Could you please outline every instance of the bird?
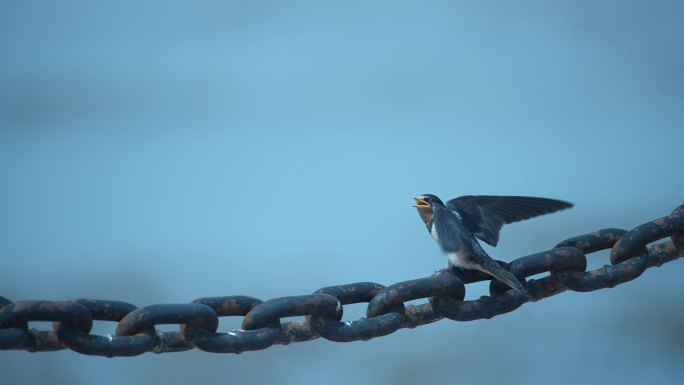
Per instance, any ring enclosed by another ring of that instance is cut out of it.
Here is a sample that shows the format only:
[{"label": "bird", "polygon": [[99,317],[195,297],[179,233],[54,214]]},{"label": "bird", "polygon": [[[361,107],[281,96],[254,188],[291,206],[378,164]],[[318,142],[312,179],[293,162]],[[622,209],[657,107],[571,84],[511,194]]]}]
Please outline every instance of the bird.
[{"label": "bird", "polygon": [[481,246],[477,239],[495,247],[498,243],[500,230],[503,225],[519,221],[573,207],[572,203],[555,199],[521,196],[466,195],[449,200],[444,204],[436,195],[424,194],[414,198],[418,213],[431,235],[448,256],[448,267],[454,266],[466,270],[479,270],[497,279],[516,291],[526,296],[529,301],[535,300],[515,276],[492,259]]}]

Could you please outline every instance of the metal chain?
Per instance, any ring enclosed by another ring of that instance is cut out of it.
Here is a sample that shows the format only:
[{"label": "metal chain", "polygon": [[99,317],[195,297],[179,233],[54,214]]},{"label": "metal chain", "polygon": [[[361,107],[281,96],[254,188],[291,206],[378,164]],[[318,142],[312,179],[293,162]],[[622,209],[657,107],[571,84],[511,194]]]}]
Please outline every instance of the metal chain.
[{"label": "metal chain", "polygon": [[[265,301],[246,296],[206,297],[184,304],[158,304],[139,308],[126,302],[88,299],[77,299],[69,301],[12,301],[0,296],[0,350],[54,351],[68,348],[83,354],[107,356],[133,356],[148,352],[162,353],[182,351],[197,348],[208,352],[235,353],[265,349],[273,345],[307,341],[321,337],[338,342],[365,340],[389,334],[401,328],[413,328],[445,318],[461,321],[489,318],[515,310],[529,299],[495,280],[490,283],[490,295],[476,300],[464,300],[465,284],[492,279],[481,272],[446,269],[430,277],[401,282],[387,287],[371,281],[323,288],[309,295],[276,298]],[[629,231],[618,229],[605,229],[565,240],[552,249],[520,258],[508,264],[499,261],[520,279],[548,272],[547,277],[527,280],[526,288],[538,301],[567,290],[584,292],[613,287],[636,278],[648,268],[658,266],[684,256],[684,205],[680,205],[668,216],[648,222]],[[611,264],[586,272],[587,254],[611,248]],[[342,321],[343,305],[368,302],[366,317],[353,321]],[[243,316],[242,328],[224,333],[218,332],[218,317]],[[115,335],[90,335],[93,321],[113,321],[118,323]],[[53,321],[53,330],[28,329],[29,321]],[[163,324],[179,324],[178,332],[159,332],[154,327]],[[280,322],[282,317],[305,316],[305,321]],[[406,301],[427,298],[429,302],[419,305],[405,305]],[[658,244],[648,244],[668,237],[672,239]]]}]

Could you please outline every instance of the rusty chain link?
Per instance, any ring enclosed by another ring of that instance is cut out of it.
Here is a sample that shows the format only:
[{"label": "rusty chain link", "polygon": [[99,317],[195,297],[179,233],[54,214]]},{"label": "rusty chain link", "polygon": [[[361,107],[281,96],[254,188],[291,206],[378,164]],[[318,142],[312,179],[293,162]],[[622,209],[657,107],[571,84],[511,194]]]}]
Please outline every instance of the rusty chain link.
[{"label": "rusty chain link", "polygon": [[[465,300],[465,284],[492,279],[488,275],[475,271],[445,270],[430,277],[407,281],[388,286],[367,282],[322,288],[309,295],[276,298],[265,301],[246,296],[208,297],[198,299],[186,304],[158,304],[139,308],[126,302],[88,299],[77,299],[69,301],[12,301],[0,296],[0,350],[54,351],[68,348],[83,354],[107,356],[133,356],[148,352],[158,353],[183,351],[195,348],[210,352],[235,353],[265,349],[273,345],[306,341],[322,337],[332,341],[344,342],[369,339],[389,334],[401,328],[412,328],[446,318],[461,321],[489,318],[515,310],[529,299],[495,280],[490,283],[490,295],[476,300]],[[504,265],[520,279],[549,272],[544,278],[527,280],[527,290],[538,300],[555,295],[567,290],[584,292],[613,287],[639,277],[647,268],[658,266],[684,256],[684,205],[680,205],[668,216],[648,222],[629,231],[618,229],[605,229],[565,240],[550,250],[523,257]],[[587,255],[605,249],[611,249],[611,264],[586,272]],[[368,303],[366,317],[355,321],[342,321],[344,304]],[[243,316],[242,328],[224,333],[217,331],[220,317]],[[93,321],[117,321],[115,335],[90,335]],[[53,330],[39,330],[27,327],[29,321],[53,321]],[[180,324],[178,332],[159,332],[154,327],[163,324]],[[405,305],[406,301],[427,298],[429,302],[419,305]],[[305,315],[305,320],[282,322],[280,318]],[[672,239],[661,243],[648,245],[653,242],[668,237]]]}]

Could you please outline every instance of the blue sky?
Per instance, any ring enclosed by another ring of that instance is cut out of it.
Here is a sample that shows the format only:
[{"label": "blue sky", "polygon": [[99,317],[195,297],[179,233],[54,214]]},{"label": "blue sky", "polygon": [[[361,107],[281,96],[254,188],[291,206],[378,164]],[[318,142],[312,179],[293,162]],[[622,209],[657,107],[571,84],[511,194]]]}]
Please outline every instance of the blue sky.
[{"label": "blue sky", "polygon": [[[522,2],[291,1],[89,2],[46,3],[26,1],[0,4],[0,255],[5,266],[0,294],[14,300],[90,297],[124,300],[140,306],[244,293],[264,299],[308,293],[325,286],[363,281],[389,284],[430,274],[447,263],[411,206],[411,198],[425,192],[448,198],[468,194],[509,194],[554,197],[576,203],[572,210],[504,227],[499,247],[487,251],[505,261],[545,249],[568,237],[606,227],[629,228],[667,214],[682,202],[681,144],[684,139],[684,35],[681,24],[684,8],[678,1]],[[185,383],[195,378],[190,369],[201,368],[204,383],[222,382],[223,377],[262,382],[300,383],[322,380],[333,383],[412,383],[421,378],[444,384],[455,376],[467,383],[488,383],[502,378],[529,383],[576,383],[574,367],[582,367],[598,381],[675,383],[681,376],[682,343],[671,345],[676,331],[666,323],[683,315],[666,305],[681,288],[681,262],[673,262],[619,288],[588,294],[566,293],[492,320],[468,323],[442,322],[368,342],[347,344],[318,341],[236,356],[195,352],[110,360],[82,356],[72,352],[47,353],[1,352],[0,366],[21,385],[47,375],[57,383],[91,383],[106,373],[107,381]],[[607,355],[618,358],[628,369],[612,371]],[[485,294],[486,287],[476,285],[467,292],[470,299]],[[594,267],[609,263],[604,253],[589,262]],[[340,367],[349,368],[335,380],[328,376]],[[643,334],[643,321],[655,329]]]}]

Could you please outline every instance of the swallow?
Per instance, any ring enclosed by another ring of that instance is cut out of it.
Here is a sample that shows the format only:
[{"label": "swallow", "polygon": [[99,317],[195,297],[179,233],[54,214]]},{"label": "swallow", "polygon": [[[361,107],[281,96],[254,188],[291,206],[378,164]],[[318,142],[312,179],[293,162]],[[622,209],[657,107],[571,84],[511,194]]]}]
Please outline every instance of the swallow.
[{"label": "swallow", "polygon": [[497,246],[500,230],[503,225],[558,211],[572,207],[572,203],[553,199],[518,196],[478,196],[468,195],[455,198],[444,203],[436,195],[424,194],[414,199],[418,213],[431,235],[448,256],[448,266],[453,266],[468,270],[477,270],[485,273],[504,283],[511,288],[523,294],[530,300],[534,300],[515,276],[492,259],[483,249],[477,239],[483,241],[492,246]]}]

